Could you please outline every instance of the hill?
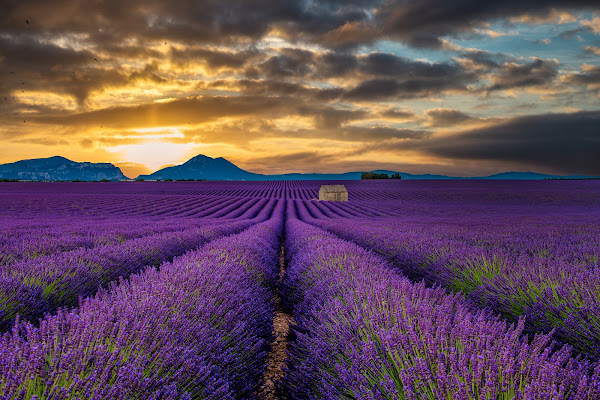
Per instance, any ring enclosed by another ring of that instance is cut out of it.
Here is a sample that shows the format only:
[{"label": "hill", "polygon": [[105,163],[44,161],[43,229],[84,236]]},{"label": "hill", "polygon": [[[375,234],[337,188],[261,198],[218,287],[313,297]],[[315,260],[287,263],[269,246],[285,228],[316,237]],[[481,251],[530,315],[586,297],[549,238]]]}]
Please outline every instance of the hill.
[{"label": "hill", "polygon": [[154,180],[159,180],[171,179],[175,180],[182,179],[230,180],[260,180],[259,177],[264,177],[264,175],[256,174],[243,170],[222,157],[214,158],[202,155],[197,155],[181,165],[164,168],[148,175],[140,175],[135,179]]},{"label": "hill", "polygon": [[[585,179],[591,177],[585,176],[565,176],[542,174],[534,172],[505,172],[487,176],[475,177],[456,177],[444,175],[426,174],[413,174],[390,170],[356,171],[341,173],[293,173],[270,175],[253,173],[244,170],[222,157],[213,158],[200,154],[180,165],[163,168],[151,174],[139,176],[135,179],[152,180],[194,180],[203,179],[211,181],[219,180],[236,181],[295,180],[359,180],[363,172],[385,173],[391,175],[398,172],[404,181],[416,179],[423,180],[475,179],[492,180],[532,180],[555,179]],[[26,160],[0,165],[0,179],[43,181],[69,181],[78,180],[82,181],[115,180],[129,180],[119,168],[109,163],[75,162],[60,156]]]},{"label": "hill", "polygon": [[[180,179],[233,180],[257,181],[266,180],[359,180],[363,171],[356,171],[341,173],[293,173],[270,175],[259,174],[246,171],[222,157],[214,158],[203,155],[198,155],[181,165],[164,168],[148,175],[140,175],[137,179],[151,180]],[[399,172],[403,180],[417,179],[421,180],[450,179],[520,180],[537,180],[563,178],[587,178],[583,176],[563,176],[542,174],[533,172],[506,172],[487,176],[466,178],[432,174],[413,174],[387,170],[376,170],[368,172],[393,174]]]},{"label": "hill", "polygon": [[96,181],[104,179],[111,180],[116,180],[127,179],[119,168],[110,163],[75,162],[60,156],[54,156],[48,158],[32,159],[24,160],[0,165],[0,179],[32,180],[35,181],[58,181],[62,180],[67,181],[77,180],[86,181]]}]

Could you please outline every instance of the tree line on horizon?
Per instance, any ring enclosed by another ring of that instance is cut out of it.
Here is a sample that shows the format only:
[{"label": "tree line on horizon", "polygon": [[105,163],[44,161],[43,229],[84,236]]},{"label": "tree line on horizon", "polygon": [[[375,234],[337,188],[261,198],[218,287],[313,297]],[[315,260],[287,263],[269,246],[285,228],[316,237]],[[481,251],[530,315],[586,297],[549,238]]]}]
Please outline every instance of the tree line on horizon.
[{"label": "tree line on horizon", "polygon": [[361,174],[361,180],[374,179],[401,179],[401,175],[399,173],[395,173],[390,176],[386,173],[365,172]]}]

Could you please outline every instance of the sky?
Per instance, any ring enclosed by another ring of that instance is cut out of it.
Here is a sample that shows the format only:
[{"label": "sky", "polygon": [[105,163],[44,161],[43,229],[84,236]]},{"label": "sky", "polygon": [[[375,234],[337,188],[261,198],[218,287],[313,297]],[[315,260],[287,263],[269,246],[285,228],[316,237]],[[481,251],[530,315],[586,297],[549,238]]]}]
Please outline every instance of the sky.
[{"label": "sky", "polygon": [[412,173],[439,173],[458,176],[478,176],[507,171],[534,171],[542,173],[600,175],[600,8],[597,1],[584,1],[376,0],[279,0],[126,0],[0,0],[0,163],[58,155],[77,161],[112,162],[130,177],[181,163],[198,154],[225,158],[244,169],[257,173],[334,172],[383,169]]}]

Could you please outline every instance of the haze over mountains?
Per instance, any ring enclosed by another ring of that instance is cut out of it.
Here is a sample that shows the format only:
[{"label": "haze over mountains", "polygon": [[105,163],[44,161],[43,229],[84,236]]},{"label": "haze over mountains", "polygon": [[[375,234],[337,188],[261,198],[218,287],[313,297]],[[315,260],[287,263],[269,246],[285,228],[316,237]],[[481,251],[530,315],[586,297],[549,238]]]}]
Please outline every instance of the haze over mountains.
[{"label": "haze over mountains", "polygon": [[[355,171],[337,174],[319,173],[293,173],[274,175],[268,175],[252,173],[244,170],[222,157],[213,158],[203,155],[197,155],[181,165],[164,168],[148,175],[140,175],[135,179],[152,180],[182,180],[186,179],[225,180],[243,180],[247,181],[274,180],[358,180],[363,171]],[[60,156],[26,160],[0,165],[0,179],[44,181],[68,181],[79,180],[84,181],[115,180],[129,180],[118,167],[108,163],[75,162]],[[392,174],[399,172],[403,179],[480,179],[497,180],[502,179],[535,180],[558,178],[589,178],[589,176],[563,176],[542,174],[533,172],[505,172],[488,176],[465,178],[426,174],[419,175],[387,170],[376,170],[372,172]]]}]

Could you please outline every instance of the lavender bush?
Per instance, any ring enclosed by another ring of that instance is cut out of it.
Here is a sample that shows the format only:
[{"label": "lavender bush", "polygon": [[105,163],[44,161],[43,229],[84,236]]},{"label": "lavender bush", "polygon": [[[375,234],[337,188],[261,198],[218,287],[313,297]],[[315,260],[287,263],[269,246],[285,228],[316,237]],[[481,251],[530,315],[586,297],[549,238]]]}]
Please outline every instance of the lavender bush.
[{"label": "lavender bush", "polygon": [[253,227],[240,234],[219,239],[160,268],[151,268],[84,301],[78,309],[46,317],[37,328],[26,322],[20,322],[0,338],[0,398],[5,399],[70,399],[74,398],[105,399],[136,399],[249,398],[257,390],[263,370],[267,344],[271,334],[272,305],[270,285],[277,279],[279,239],[283,228],[281,203],[270,220]]},{"label": "lavender bush", "polygon": [[429,289],[422,283],[416,285],[395,273],[384,259],[310,225],[289,218],[286,227],[286,241],[290,262],[285,283],[287,297],[293,306],[297,339],[292,345],[289,366],[282,388],[289,398],[434,399],[543,399],[594,399],[600,397],[600,366],[571,358],[569,346],[556,349],[549,335],[536,335],[531,341],[523,334],[523,320],[512,326],[485,311],[473,311],[461,296],[449,296],[440,288]]}]

